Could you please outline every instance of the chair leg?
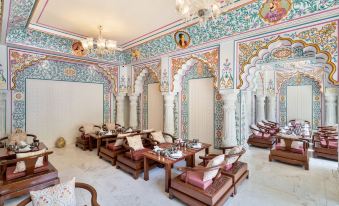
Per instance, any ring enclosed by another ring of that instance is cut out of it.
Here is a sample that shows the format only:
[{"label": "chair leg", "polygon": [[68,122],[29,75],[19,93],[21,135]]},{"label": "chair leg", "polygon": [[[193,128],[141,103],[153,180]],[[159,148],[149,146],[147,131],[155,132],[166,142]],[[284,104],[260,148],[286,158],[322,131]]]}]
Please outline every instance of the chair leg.
[{"label": "chair leg", "polygon": [[137,171],[135,171],[133,175],[133,177],[136,181],[138,179],[139,175]]},{"label": "chair leg", "polygon": [[269,162],[272,162],[272,158],[270,154],[269,157]]},{"label": "chair leg", "polygon": [[309,170],[309,164],[307,163],[305,163],[304,168],[305,166],[305,170]]},{"label": "chair leg", "polygon": [[169,199],[173,199],[174,197],[174,196],[170,190],[169,195]]}]

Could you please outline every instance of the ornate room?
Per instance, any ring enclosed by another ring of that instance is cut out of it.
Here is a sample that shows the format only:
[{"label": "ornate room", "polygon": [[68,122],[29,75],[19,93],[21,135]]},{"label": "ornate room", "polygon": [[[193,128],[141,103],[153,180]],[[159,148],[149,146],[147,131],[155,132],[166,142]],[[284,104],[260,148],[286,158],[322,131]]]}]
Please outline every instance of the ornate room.
[{"label": "ornate room", "polygon": [[339,0],[95,0],[0,0],[0,206],[66,206],[85,205],[100,206],[163,205],[288,206],[339,206],[339,165],[338,161],[339,103],[338,39],[339,35]]}]

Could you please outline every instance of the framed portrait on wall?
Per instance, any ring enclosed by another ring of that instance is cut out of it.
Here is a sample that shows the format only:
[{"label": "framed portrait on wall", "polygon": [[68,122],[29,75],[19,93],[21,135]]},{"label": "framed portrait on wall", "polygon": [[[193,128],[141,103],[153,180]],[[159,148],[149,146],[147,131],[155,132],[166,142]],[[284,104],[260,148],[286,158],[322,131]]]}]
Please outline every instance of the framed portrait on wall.
[{"label": "framed portrait on wall", "polygon": [[292,8],[292,0],[267,0],[265,1],[264,1],[259,11],[259,16],[266,22],[270,24],[274,24],[279,22],[287,16]]},{"label": "framed portrait on wall", "polygon": [[178,47],[183,49],[187,48],[190,44],[190,36],[187,32],[183,31],[178,31],[174,34],[174,38],[176,43]]},{"label": "framed portrait on wall", "polygon": [[82,57],[86,55],[86,53],[83,47],[81,42],[79,41],[75,42],[72,45],[72,53],[76,56]]}]

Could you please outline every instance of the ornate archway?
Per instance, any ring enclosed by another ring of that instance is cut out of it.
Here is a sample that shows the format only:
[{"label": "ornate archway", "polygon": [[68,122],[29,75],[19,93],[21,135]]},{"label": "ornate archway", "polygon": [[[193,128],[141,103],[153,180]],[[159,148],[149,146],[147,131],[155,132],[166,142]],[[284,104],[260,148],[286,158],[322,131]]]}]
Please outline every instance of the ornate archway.
[{"label": "ornate archway", "polygon": [[328,72],[328,80],[331,84],[335,85],[339,85],[339,81],[334,79],[334,75],[336,72],[336,65],[332,61],[332,57],[330,53],[326,51],[321,50],[318,45],[314,44],[309,44],[304,41],[300,40],[294,40],[290,38],[277,37],[277,38],[268,43],[267,46],[261,48],[253,55],[249,59],[241,68],[238,77],[239,80],[237,88],[240,89],[248,89],[251,87],[250,82],[256,74],[258,70],[257,65],[270,62],[273,63],[277,63],[280,61],[315,61],[312,63],[320,65],[327,74]]}]

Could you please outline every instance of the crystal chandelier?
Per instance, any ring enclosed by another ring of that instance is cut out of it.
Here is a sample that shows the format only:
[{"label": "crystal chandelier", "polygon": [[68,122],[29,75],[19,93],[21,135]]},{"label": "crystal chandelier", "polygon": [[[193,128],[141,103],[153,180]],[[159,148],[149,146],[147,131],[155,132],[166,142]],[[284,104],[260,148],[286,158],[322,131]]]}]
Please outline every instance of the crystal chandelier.
[{"label": "crystal chandelier", "polygon": [[100,56],[102,56],[106,54],[114,53],[116,49],[117,50],[121,50],[117,47],[117,42],[114,40],[107,40],[102,37],[102,33],[103,27],[101,26],[99,26],[99,35],[97,39],[95,39],[91,37],[85,39],[81,41],[83,47],[86,52],[89,53],[93,52]]},{"label": "crystal chandelier", "polygon": [[214,19],[220,16],[222,3],[229,2],[229,0],[228,1],[222,0],[176,0],[176,10],[184,17],[186,21],[190,21],[197,17],[198,18],[200,23],[204,23],[210,18]]}]

